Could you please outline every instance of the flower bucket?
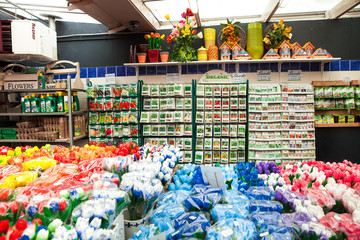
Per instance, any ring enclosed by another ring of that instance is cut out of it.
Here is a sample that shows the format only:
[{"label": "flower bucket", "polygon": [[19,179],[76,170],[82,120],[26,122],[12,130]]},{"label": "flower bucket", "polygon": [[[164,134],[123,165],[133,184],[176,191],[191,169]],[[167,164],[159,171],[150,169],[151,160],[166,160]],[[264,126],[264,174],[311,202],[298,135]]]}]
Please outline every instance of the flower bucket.
[{"label": "flower bucket", "polygon": [[149,62],[152,63],[159,62],[159,56],[160,50],[158,49],[149,49],[148,52]]},{"label": "flower bucket", "polygon": [[128,220],[126,219],[130,219],[130,214],[129,216],[128,208],[127,208],[123,210],[124,216],[124,223],[125,235],[125,239],[133,238],[132,237],[134,232],[137,232],[140,228],[140,227],[149,223],[149,219],[153,212],[153,209],[151,209],[145,217],[141,219],[137,220]]}]

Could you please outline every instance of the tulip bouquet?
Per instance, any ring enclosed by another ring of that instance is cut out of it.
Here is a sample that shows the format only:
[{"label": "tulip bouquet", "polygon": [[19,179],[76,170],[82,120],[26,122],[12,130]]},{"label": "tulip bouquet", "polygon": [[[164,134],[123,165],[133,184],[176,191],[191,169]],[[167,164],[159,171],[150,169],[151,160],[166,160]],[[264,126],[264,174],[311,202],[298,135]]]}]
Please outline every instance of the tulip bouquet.
[{"label": "tulip bouquet", "polygon": [[[196,19],[191,9],[187,8],[181,15],[183,19],[181,20],[175,25],[172,24],[174,28],[171,33],[167,38],[167,42],[170,44],[173,42],[175,42],[174,46],[172,47],[171,52],[169,57],[171,62],[172,61],[185,62],[189,61],[193,61],[197,59],[195,50],[192,46],[194,39],[203,38],[202,32],[198,33],[194,28],[196,25]],[[170,20],[170,16],[168,14],[164,17],[168,20]]]},{"label": "tulip bouquet", "polygon": [[151,32],[150,34],[147,34],[144,36],[146,40],[148,40],[150,48],[151,49],[160,49],[161,47],[162,40],[164,40],[165,36],[164,34],[160,36],[160,34],[159,33],[155,33],[155,34]]},{"label": "tulip bouquet", "polygon": [[200,166],[193,164],[190,163],[185,165],[180,169],[178,169],[173,177],[173,182],[169,184],[169,189],[170,191],[179,190],[185,190],[190,191],[192,187],[192,185],[200,184],[204,184],[203,180]]},{"label": "tulip bouquet", "polygon": [[245,163],[243,162],[239,162],[236,167],[239,183],[238,189],[243,192],[247,190],[251,186],[264,186],[264,181],[258,178],[258,171],[255,167],[255,162],[249,162]]}]

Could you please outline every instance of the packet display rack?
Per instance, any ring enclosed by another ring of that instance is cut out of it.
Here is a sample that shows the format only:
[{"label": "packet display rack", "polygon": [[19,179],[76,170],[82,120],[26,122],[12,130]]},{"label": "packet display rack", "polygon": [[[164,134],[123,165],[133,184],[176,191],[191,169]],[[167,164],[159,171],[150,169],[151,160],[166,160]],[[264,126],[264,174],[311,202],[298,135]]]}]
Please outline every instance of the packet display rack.
[{"label": "packet display rack", "polygon": [[185,163],[192,162],[193,156],[193,143],[194,139],[193,135],[193,120],[194,106],[193,108],[194,94],[193,80],[191,83],[167,84],[141,84],[141,96],[142,100],[140,121],[142,138],[142,144],[150,142],[149,143],[160,146],[165,142],[166,142],[179,148],[183,153],[183,157],[181,161]]},{"label": "packet display rack", "polygon": [[193,146],[195,150],[195,155],[194,162],[198,164],[225,163],[236,163],[239,161],[247,161],[248,147],[248,85],[248,81],[241,83],[195,83],[196,87],[195,103],[196,111],[194,122],[196,123],[195,128],[196,140]]},{"label": "packet display rack", "polygon": [[139,115],[140,111],[139,102],[139,89],[140,83],[139,81],[135,84],[97,85],[93,85],[89,84],[87,92],[89,111],[89,141],[92,142],[109,144],[108,143],[116,144],[128,141],[130,140],[139,144],[140,133],[139,135]]},{"label": "packet display rack", "polygon": [[276,163],[282,163],[295,162],[302,160],[315,159],[314,105],[313,90],[312,86],[308,84],[251,84],[249,92],[249,161],[272,161]]}]

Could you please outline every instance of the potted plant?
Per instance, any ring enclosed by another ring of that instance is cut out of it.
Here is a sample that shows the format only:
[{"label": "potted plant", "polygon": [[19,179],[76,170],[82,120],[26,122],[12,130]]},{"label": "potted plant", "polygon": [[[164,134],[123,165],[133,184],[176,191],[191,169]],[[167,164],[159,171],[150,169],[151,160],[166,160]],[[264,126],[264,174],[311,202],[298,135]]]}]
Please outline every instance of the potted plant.
[{"label": "potted plant", "polygon": [[[194,39],[200,38],[204,37],[203,36],[202,32],[198,33],[194,28],[196,25],[196,20],[194,15],[191,10],[192,9],[187,8],[181,15],[183,19],[178,22],[174,27],[171,33],[167,38],[167,42],[170,44],[174,41],[174,45],[171,50],[169,57],[170,61],[175,61],[182,62],[193,61],[197,59],[195,49],[192,47]],[[168,14],[164,17],[168,20],[171,18]]]},{"label": "potted plant", "polygon": [[218,37],[218,44],[219,48],[225,41],[229,46],[231,49],[237,42],[243,48],[245,48],[246,44],[246,34],[244,30],[239,26],[240,22],[232,22],[235,20],[231,20],[227,19],[227,23],[220,24],[223,28],[219,34]]},{"label": "potted plant", "polygon": [[152,62],[158,62],[159,60],[159,55],[162,41],[165,37],[164,33],[161,37],[159,33],[151,33],[145,35],[145,39],[147,39],[149,43],[149,47],[148,51],[149,61]]}]

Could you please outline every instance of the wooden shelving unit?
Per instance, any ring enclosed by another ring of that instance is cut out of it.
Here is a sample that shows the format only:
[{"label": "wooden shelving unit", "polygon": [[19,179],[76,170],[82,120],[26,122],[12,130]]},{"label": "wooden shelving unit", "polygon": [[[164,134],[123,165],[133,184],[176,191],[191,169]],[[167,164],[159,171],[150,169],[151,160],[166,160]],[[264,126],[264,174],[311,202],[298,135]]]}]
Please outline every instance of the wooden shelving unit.
[{"label": "wooden shelving unit", "polygon": [[336,110],[317,110],[315,111],[316,115],[349,115],[349,110],[347,109],[338,109]]},{"label": "wooden shelving unit", "polygon": [[313,81],[312,84],[315,87],[328,87],[335,86],[333,87],[340,86],[350,86],[350,82],[338,81]]},{"label": "wooden shelving unit", "polygon": [[315,124],[315,127],[318,128],[326,128],[343,127],[360,127],[360,123],[335,123],[331,124]]}]

